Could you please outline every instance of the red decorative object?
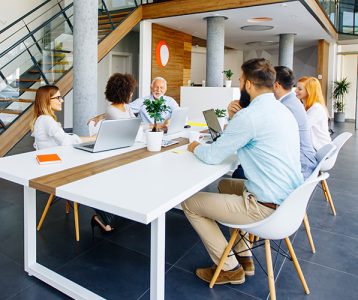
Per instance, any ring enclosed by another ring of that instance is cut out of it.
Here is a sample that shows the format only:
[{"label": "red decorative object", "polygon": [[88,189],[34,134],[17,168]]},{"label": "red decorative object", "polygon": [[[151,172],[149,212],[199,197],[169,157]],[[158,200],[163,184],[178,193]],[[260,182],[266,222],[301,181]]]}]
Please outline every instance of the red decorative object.
[{"label": "red decorative object", "polygon": [[156,48],[156,60],[158,65],[162,67],[165,67],[167,64],[169,60],[169,48],[166,42],[164,41],[159,41]]}]

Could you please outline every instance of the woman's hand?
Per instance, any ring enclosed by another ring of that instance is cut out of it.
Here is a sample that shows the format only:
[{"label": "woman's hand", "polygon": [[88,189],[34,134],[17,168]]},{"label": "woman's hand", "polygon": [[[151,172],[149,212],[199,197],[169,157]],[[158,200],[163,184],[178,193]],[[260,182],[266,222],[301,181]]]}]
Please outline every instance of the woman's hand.
[{"label": "woman's hand", "polygon": [[102,114],[98,115],[92,118],[87,121],[87,125],[89,125],[90,122],[94,122],[94,126],[96,126],[98,122],[104,119],[105,118],[105,114]]}]

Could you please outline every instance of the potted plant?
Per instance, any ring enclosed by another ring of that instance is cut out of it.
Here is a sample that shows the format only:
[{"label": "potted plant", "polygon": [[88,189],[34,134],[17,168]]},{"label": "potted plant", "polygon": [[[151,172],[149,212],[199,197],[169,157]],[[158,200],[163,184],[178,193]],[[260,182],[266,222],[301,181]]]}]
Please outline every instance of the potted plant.
[{"label": "potted plant", "polygon": [[158,99],[154,99],[152,102],[150,99],[147,99],[143,102],[150,117],[154,119],[154,124],[152,130],[147,132],[147,147],[148,151],[160,151],[162,143],[163,136],[163,132],[158,127],[158,123],[163,121],[162,113],[170,110],[169,106],[166,105],[163,96]]},{"label": "potted plant", "polygon": [[223,131],[226,120],[226,109],[216,109],[214,110],[217,117],[220,125]]},{"label": "potted plant", "polygon": [[335,122],[345,122],[345,118],[344,107],[345,106],[344,99],[345,94],[348,94],[351,83],[349,82],[348,82],[347,78],[343,78],[342,80],[338,81],[334,81],[334,84],[333,97],[335,101],[334,104],[335,113],[334,114],[334,118]]},{"label": "potted plant", "polygon": [[230,70],[232,69],[227,69],[229,70],[224,70],[223,73],[225,76],[226,77],[225,84],[226,87],[231,87],[231,82],[232,84],[231,77],[234,75],[232,71]]}]

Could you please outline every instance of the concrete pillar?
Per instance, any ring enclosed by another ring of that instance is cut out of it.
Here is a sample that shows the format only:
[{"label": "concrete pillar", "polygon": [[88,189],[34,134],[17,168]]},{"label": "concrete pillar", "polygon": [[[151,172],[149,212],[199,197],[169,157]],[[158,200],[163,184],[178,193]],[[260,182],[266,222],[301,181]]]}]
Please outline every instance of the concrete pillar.
[{"label": "concrete pillar", "polygon": [[206,86],[211,87],[223,87],[223,80],[224,60],[224,38],[225,28],[224,21],[228,18],[221,16],[216,16],[214,17],[208,17],[204,19],[207,20],[207,43],[206,66]]},{"label": "concrete pillar", "polygon": [[74,43],[73,56],[74,60],[73,67],[73,116],[74,120],[73,125],[73,132],[81,136],[88,136],[87,120],[97,114],[97,76],[98,54],[98,48],[97,44],[98,36],[98,1],[92,0],[75,0],[74,3],[74,30],[73,45]]},{"label": "concrete pillar", "polygon": [[294,45],[294,34],[292,33],[288,33],[286,34],[280,34],[279,37],[279,61],[278,65],[283,66],[285,66],[291,69],[293,69],[293,65]]}]

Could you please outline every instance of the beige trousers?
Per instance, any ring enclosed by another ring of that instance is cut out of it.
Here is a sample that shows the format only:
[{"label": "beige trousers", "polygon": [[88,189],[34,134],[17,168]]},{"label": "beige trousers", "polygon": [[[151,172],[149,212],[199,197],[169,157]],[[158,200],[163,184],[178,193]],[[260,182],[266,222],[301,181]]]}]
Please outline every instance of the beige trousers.
[{"label": "beige trousers", "polygon": [[[272,214],[274,210],[258,203],[253,195],[244,190],[244,181],[240,179],[224,179],[219,182],[218,188],[220,193],[215,193],[199,192],[182,203],[183,210],[189,221],[200,237],[213,262],[217,265],[228,243],[225,237],[221,231],[216,221],[234,224],[247,224],[259,221],[267,217]],[[241,240],[235,247],[235,251],[240,253],[241,256],[251,256],[251,252],[248,248],[244,241]],[[224,271],[230,270],[237,266],[238,262],[235,256],[230,254],[223,267]]]}]

